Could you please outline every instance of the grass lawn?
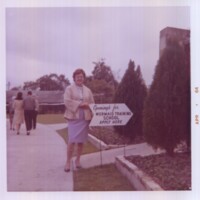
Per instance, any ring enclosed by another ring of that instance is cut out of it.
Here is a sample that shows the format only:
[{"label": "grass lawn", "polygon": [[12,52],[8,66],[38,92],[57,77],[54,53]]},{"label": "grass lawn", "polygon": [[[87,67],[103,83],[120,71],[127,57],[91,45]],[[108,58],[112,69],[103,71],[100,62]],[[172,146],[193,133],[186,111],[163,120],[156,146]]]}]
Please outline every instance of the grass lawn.
[{"label": "grass lawn", "polygon": [[47,124],[51,124],[62,123],[66,123],[66,120],[64,119],[63,114],[39,114],[37,117],[37,121],[38,123]]},{"label": "grass lawn", "polygon": [[97,166],[99,167],[94,167],[87,169],[81,169],[73,172],[74,180],[74,191],[133,191],[135,190],[125,177],[123,177],[117,169],[114,164],[107,164],[109,165]]}]

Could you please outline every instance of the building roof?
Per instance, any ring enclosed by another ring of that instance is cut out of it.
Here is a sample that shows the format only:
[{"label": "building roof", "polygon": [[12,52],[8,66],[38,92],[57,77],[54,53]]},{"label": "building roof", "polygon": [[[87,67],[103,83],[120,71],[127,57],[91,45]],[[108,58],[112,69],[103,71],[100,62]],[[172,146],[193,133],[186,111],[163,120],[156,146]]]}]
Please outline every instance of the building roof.
[{"label": "building roof", "polygon": [[190,34],[190,30],[188,29],[184,29],[173,27],[167,27],[163,29],[160,31],[160,34],[164,34],[170,32],[186,33]]}]

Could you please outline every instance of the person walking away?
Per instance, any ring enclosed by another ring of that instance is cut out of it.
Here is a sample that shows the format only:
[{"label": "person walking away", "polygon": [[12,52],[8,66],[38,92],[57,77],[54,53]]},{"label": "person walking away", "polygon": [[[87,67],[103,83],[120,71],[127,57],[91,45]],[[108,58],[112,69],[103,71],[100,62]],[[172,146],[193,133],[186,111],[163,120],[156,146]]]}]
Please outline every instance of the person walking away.
[{"label": "person walking away", "polygon": [[28,91],[27,96],[28,97],[24,98],[24,112],[25,122],[27,133],[27,135],[30,135],[30,132],[32,128],[32,123],[34,115],[35,107],[35,101],[33,97],[32,96],[32,92],[30,91]]},{"label": "person walking away", "polygon": [[24,115],[23,100],[23,96],[22,92],[18,92],[16,97],[13,103],[14,115],[13,119],[13,123],[17,132],[17,135],[21,134],[20,133],[20,129],[21,125],[24,121]]},{"label": "person walking away", "polygon": [[76,143],[77,150],[75,164],[76,168],[81,168],[80,159],[82,152],[84,143],[87,141],[88,135],[89,123],[92,118],[92,113],[89,107],[89,104],[94,103],[94,100],[93,95],[90,89],[83,84],[86,77],[84,70],[80,69],[78,69],[74,71],[73,76],[74,84],[71,85],[66,88],[64,95],[64,101],[66,109],[64,116],[65,119],[67,119],[68,125],[68,136],[67,153],[67,157],[66,164],[64,169],[65,173],[70,171],[71,160],[73,155],[75,145]]},{"label": "person walking away", "polygon": [[12,96],[11,101],[10,99],[8,107],[9,115],[10,129],[10,130],[14,130],[14,126],[13,122],[14,112],[13,104],[16,97],[14,96]]},{"label": "person walking away", "polygon": [[34,97],[35,103],[35,108],[33,118],[33,129],[36,129],[37,121],[37,117],[39,109],[39,102],[36,95],[32,96]]}]

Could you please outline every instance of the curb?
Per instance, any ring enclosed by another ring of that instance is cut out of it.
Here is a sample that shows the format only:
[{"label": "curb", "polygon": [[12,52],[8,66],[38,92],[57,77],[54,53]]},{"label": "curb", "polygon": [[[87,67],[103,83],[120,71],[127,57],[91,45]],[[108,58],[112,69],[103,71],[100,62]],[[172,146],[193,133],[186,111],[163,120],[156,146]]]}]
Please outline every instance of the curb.
[{"label": "curb", "polygon": [[113,149],[116,148],[120,148],[124,147],[124,145],[120,145],[116,144],[117,145],[108,144],[108,145],[101,140],[90,134],[88,134],[88,138],[89,142],[90,142],[97,148],[103,150]]},{"label": "curb", "polygon": [[141,191],[163,191],[163,188],[155,182],[152,178],[147,175],[135,165],[123,157],[125,156],[118,156],[115,158],[115,162],[116,166],[121,173],[127,178],[136,190]]},{"label": "curb", "polygon": [[88,140],[95,146],[99,149],[104,150],[110,149],[109,146],[102,141],[90,134],[88,134]]}]

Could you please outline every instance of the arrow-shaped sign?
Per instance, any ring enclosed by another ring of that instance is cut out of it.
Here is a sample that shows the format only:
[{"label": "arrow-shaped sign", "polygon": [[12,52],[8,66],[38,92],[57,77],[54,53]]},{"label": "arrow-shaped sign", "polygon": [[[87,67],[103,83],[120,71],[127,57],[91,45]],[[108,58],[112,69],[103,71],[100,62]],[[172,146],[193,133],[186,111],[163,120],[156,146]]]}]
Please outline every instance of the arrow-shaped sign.
[{"label": "arrow-shaped sign", "polygon": [[90,123],[90,126],[117,126],[124,125],[129,121],[133,114],[125,104],[119,103],[121,104],[90,104],[90,109],[91,109],[93,113],[93,117]]}]

